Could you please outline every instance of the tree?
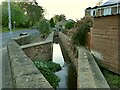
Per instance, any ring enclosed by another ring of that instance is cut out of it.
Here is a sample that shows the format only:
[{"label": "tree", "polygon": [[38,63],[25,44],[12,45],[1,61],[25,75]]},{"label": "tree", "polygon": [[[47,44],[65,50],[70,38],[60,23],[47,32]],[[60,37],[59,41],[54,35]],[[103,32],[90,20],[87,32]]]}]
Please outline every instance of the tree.
[{"label": "tree", "polygon": [[[44,11],[40,5],[39,7],[37,2],[21,2],[18,1],[14,2],[10,2],[11,6],[11,13],[12,25],[14,21],[16,22],[16,26],[21,26],[19,27],[25,26],[23,27],[28,26],[32,25],[30,26],[32,26],[36,24],[38,22],[39,22],[40,19],[43,18],[44,15],[43,14]],[[8,23],[8,9],[7,5],[8,6],[7,2],[2,2],[2,11],[5,11],[3,12],[2,13],[2,25],[5,27],[7,27]]]},{"label": "tree", "polygon": [[43,16],[44,9],[40,6],[30,3],[31,4],[28,4],[26,8],[27,14],[31,23],[31,25],[35,25],[38,21],[39,22],[40,19],[44,17]]},{"label": "tree", "polygon": [[[3,27],[7,27],[8,25],[8,10],[7,6],[6,8],[7,4],[6,2],[2,2],[2,7],[1,5],[2,9],[2,25]],[[4,12],[3,13],[3,11],[4,11]]]},{"label": "tree", "polygon": [[[27,21],[27,17],[22,9],[19,5],[19,4],[14,2],[10,2],[11,8],[11,22],[13,25],[14,21],[16,22],[16,26],[19,26],[21,23],[21,25],[26,23]],[[7,2],[2,2],[2,25],[3,27],[7,27],[8,25],[8,6],[7,8],[8,4]]]},{"label": "tree", "polygon": [[48,20],[46,19],[41,19],[38,24],[38,28],[39,32],[43,35],[43,39],[48,33],[49,35],[50,28],[50,24]]},{"label": "tree", "polygon": [[74,27],[74,22],[67,22],[65,25],[65,29],[70,29]]},{"label": "tree", "polygon": [[28,20],[27,16],[22,9],[22,7],[20,7],[18,3],[12,2],[11,3],[11,13],[12,25],[14,21],[16,22],[16,26],[19,26],[21,24],[25,24]]},{"label": "tree", "polygon": [[60,22],[60,16],[59,15],[55,15],[53,18],[55,24],[58,24],[56,23]]},{"label": "tree", "polygon": [[55,24],[53,18],[52,19],[51,17],[50,22],[51,27],[55,27]]}]

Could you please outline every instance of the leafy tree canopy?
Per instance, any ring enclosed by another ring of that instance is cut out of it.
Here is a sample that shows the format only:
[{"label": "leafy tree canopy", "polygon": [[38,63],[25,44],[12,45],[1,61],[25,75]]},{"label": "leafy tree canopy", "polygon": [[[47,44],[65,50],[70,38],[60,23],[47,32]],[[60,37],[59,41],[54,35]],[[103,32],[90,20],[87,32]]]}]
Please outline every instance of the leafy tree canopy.
[{"label": "leafy tree canopy", "polygon": [[[38,22],[39,22],[40,19],[44,17],[44,9],[40,6],[38,6],[38,3],[34,1],[35,2],[27,2],[29,1],[25,2],[20,2],[16,0],[16,2],[10,2],[11,12],[11,17],[12,25],[14,21],[16,22],[16,26],[23,26],[27,24],[32,26],[36,24]],[[5,11],[3,12],[2,13],[2,25],[5,27],[9,26],[8,25],[8,2],[2,2],[2,11]]]},{"label": "leafy tree canopy", "polygon": [[66,20],[66,16],[63,14],[59,15],[55,15],[53,18],[55,24],[56,24],[61,21],[64,20]]},{"label": "leafy tree canopy", "polygon": [[53,17],[52,19],[51,17],[50,22],[51,27],[55,27],[55,23]]},{"label": "leafy tree canopy", "polygon": [[49,33],[50,29],[50,24],[48,20],[46,19],[41,19],[38,24],[38,30],[39,30],[41,34],[45,35]]},{"label": "leafy tree canopy", "polygon": [[74,23],[76,22],[67,22],[65,25],[66,30],[67,29],[70,29],[74,27]]}]

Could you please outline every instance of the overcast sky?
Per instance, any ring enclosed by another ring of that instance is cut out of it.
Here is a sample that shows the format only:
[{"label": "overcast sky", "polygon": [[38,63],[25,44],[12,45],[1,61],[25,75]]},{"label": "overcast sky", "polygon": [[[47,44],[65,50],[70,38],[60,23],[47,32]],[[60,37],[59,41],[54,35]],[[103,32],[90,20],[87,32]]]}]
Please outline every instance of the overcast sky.
[{"label": "overcast sky", "polygon": [[[84,11],[87,7],[93,7],[97,5],[95,4],[99,1],[97,0],[37,0],[38,4],[44,8],[46,10],[45,15],[46,18],[49,19],[55,15],[58,14],[58,15],[61,14],[65,14],[66,18],[69,19],[74,19],[74,20],[82,18],[84,15],[85,14]],[[104,0],[104,2],[106,1],[108,0]]]},{"label": "overcast sky", "polygon": [[[88,7],[92,7],[96,6],[96,3],[100,0],[36,0],[40,6],[42,6],[45,10],[45,17],[48,19],[52,18],[53,16],[59,14],[57,15],[63,14],[65,15],[67,19],[74,19],[74,20],[82,18],[85,14],[84,10]],[[0,2],[2,1],[6,1],[4,0],[0,0]],[[107,0],[102,1],[105,2],[109,0]]]}]

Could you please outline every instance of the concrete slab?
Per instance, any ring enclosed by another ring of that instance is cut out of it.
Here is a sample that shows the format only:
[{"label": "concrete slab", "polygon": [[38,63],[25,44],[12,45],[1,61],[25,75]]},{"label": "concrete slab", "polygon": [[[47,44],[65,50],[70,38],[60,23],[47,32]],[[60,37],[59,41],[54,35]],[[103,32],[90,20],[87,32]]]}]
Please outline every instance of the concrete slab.
[{"label": "concrete slab", "polygon": [[78,79],[79,77],[78,81],[79,79],[78,83],[79,81],[78,88],[96,88],[95,82],[93,77],[91,69],[87,58],[85,52],[86,54],[86,51],[84,47],[80,47],[78,50],[79,53],[78,58]]},{"label": "concrete slab", "polygon": [[110,88],[104,77],[97,64],[91,53],[84,47],[79,47],[78,50],[79,55],[78,56],[78,88]]}]

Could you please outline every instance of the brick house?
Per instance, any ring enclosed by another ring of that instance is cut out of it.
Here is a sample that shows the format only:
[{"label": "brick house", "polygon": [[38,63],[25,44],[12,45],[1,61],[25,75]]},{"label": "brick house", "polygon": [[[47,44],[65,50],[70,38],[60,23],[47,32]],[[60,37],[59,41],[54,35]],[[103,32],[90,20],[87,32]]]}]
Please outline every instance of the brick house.
[{"label": "brick house", "polygon": [[91,50],[94,55],[95,56],[100,59],[96,60],[100,63],[99,64],[113,72],[120,74],[120,0],[110,0],[100,6],[96,6],[92,8],[91,7],[87,8],[86,8],[85,12],[85,16],[91,16],[93,19],[93,26],[91,32],[92,30],[92,45]]}]

